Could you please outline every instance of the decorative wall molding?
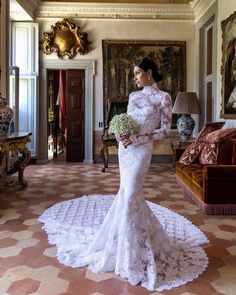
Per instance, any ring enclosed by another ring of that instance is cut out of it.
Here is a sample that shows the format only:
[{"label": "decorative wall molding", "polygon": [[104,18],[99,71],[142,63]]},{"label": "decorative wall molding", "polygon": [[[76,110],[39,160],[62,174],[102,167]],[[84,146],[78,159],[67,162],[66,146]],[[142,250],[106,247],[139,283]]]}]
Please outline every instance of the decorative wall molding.
[{"label": "decorative wall molding", "polygon": [[141,4],[137,5],[131,4],[109,4],[105,3],[101,5],[96,3],[68,3],[66,6],[62,3],[43,2],[40,6],[36,12],[36,18],[48,18],[50,17],[61,18],[61,16],[66,17],[92,18],[101,19],[181,19],[194,20],[194,13],[189,4],[162,5],[160,4]]},{"label": "decorative wall molding", "polygon": [[195,23],[199,21],[202,16],[205,15],[206,11],[208,11],[211,6],[215,3],[216,3],[216,0],[195,0],[191,2],[190,1],[191,7],[195,16]]},{"label": "decorative wall molding", "polygon": [[57,56],[62,59],[65,55],[71,59],[75,57],[77,53],[84,55],[88,53],[91,49],[90,44],[92,43],[88,39],[88,35],[86,32],[82,32],[79,26],[77,26],[72,22],[68,19],[64,19],[61,21],[59,21],[52,25],[50,31],[44,31],[43,34],[42,43],[43,49],[45,54],[49,55],[50,54],[57,53]]},{"label": "decorative wall molding", "polygon": [[[34,19],[35,15],[35,11],[36,11],[40,4],[40,1],[38,0],[30,0],[32,1],[24,0],[16,0],[18,1],[14,1],[19,5],[20,5],[31,18]],[[19,15],[18,19],[21,19],[22,19]],[[20,11],[19,12],[20,14]]]}]

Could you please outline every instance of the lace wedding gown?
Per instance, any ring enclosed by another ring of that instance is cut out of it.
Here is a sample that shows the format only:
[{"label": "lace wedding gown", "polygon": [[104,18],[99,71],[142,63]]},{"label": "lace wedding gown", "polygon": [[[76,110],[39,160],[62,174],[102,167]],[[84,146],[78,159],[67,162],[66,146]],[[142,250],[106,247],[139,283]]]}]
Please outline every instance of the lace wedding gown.
[{"label": "lace wedding gown", "polygon": [[88,266],[94,273],[112,271],[123,278],[127,278],[131,285],[140,284],[150,290],[160,291],[182,285],[198,277],[206,269],[208,262],[207,256],[200,245],[208,242],[206,236],[187,219],[163,207],[144,200],[142,188],[151,160],[153,140],[161,139],[168,134],[171,122],[171,100],[168,94],[153,87],[146,87],[142,90],[130,94],[128,112],[140,124],[140,136],[133,136],[134,143],[125,148],[119,143],[120,187],[116,196],[110,195],[96,195],[86,196],[59,203],[46,210],[39,218],[48,234],[49,243],[57,245],[57,256],[60,262],[68,266],[75,267]]}]

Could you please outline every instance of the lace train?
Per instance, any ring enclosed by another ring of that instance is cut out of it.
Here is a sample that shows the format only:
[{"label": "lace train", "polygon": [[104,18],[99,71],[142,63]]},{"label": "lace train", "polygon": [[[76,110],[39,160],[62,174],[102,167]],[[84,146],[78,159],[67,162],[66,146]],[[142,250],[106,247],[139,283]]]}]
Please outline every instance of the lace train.
[{"label": "lace train", "polygon": [[198,246],[209,242],[207,238],[200,230],[184,217],[168,209],[145,200],[139,211],[139,224],[130,222],[126,214],[122,217],[123,204],[121,200],[120,192],[116,197],[112,195],[97,195],[85,196],[56,204],[47,210],[40,216],[39,221],[44,223],[44,228],[48,234],[49,244],[56,244],[58,260],[65,265],[73,267],[80,267],[88,265],[93,272],[101,272],[112,271],[129,281],[133,285],[140,283],[144,287],[150,290],[161,291],[182,285],[196,278],[206,269],[208,263],[207,254]]}]

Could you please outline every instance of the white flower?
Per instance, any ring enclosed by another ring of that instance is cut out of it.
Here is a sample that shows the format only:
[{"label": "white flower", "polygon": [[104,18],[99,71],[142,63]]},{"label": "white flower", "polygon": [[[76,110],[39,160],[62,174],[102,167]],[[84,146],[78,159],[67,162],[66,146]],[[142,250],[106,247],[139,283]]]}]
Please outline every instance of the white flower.
[{"label": "white flower", "polygon": [[114,116],[110,122],[108,132],[122,135],[130,135],[138,133],[139,127],[139,126],[135,120],[129,115],[125,113],[120,113],[122,114],[116,115]]}]

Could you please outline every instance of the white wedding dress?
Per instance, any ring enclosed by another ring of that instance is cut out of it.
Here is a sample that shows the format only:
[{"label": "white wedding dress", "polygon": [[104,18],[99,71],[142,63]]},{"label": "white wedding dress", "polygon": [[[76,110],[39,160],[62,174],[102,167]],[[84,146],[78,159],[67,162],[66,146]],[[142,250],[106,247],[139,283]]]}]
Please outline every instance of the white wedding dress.
[{"label": "white wedding dress", "polygon": [[85,196],[56,204],[47,210],[40,216],[39,221],[43,222],[49,238],[49,243],[57,245],[57,256],[60,262],[68,266],[75,267],[87,266],[95,273],[113,271],[123,278],[127,278],[131,285],[140,284],[149,290],[161,291],[182,285],[196,278],[206,269],[208,262],[207,256],[200,246],[208,241],[205,235],[187,219],[163,207],[144,200],[142,188],[151,160],[153,140],[161,139],[168,134],[171,122],[171,100],[168,94],[153,87],[145,87],[143,90],[131,93],[127,112],[140,124],[140,136],[133,136],[134,143],[125,148],[119,143],[120,187],[116,196],[110,195],[95,195]]}]

